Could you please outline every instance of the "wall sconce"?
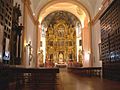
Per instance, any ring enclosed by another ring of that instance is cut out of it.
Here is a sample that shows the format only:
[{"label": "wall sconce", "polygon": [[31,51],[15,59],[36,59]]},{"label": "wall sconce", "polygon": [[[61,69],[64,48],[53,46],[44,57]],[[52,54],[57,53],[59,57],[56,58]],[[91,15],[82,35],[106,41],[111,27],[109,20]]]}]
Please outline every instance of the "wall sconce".
[{"label": "wall sconce", "polygon": [[89,52],[88,50],[88,54],[91,54],[90,50]]},{"label": "wall sconce", "polygon": [[40,51],[38,51],[38,54],[40,54]]},{"label": "wall sconce", "polygon": [[30,42],[26,44],[26,47],[31,47],[31,41],[28,41]]}]

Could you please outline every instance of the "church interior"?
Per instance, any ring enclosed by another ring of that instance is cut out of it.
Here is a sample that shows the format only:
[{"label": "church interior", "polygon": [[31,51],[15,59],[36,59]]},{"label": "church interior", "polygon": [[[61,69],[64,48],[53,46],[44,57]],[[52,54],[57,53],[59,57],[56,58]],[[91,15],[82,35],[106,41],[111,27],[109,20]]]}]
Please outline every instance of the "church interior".
[{"label": "church interior", "polygon": [[120,0],[0,0],[0,90],[34,90],[32,89],[41,90],[120,90],[120,11]]}]

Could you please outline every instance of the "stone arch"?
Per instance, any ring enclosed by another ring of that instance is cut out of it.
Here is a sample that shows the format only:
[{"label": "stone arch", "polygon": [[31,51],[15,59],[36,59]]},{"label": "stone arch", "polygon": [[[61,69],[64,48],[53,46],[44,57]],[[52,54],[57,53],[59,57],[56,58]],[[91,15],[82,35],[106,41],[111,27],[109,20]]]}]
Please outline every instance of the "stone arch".
[{"label": "stone arch", "polygon": [[[59,3],[69,3],[77,6],[83,10],[87,16],[88,18],[89,16],[89,21],[91,21],[91,15],[87,8],[81,3],[75,0],[53,0],[51,1],[46,4],[40,9],[39,10],[37,13],[37,20],[39,20],[39,16],[40,16],[42,11],[45,11],[45,9],[49,8],[49,7]],[[70,12],[69,10],[68,12]],[[49,13],[51,13],[50,11]],[[53,10],[53,12],[54,12],[54,11]],[[73,12],[73,14],[74,14],[74,13]],[[47,16],[47,15],[46,14],[46,16]]]},{"label": "stone arch", "polygon": [[[78,20],[80,20],[82,27],[82,28],[86,30],[83,34],[85,36],[83,36],[85,43],[84,44],[85,49],[84,52],[88,54],[90,54],[87,52],[92,52],[91,47],[91,26],[88,25],[89,24],[91,20],[91,16],[89,12],[84,5],[83,6],[80,2],[73,0],[68,0],[70,1],[66,0],[53,0],[51,1],[44,6],[40,9],[37,15],[37,19],[40,23],[38,24],[41,24],[42,21],[48,14],[58,10],[62,10],[72,13],[74,15],[78,18],[81,18]],[[57,9],[55,9],[51,7],[59,4],[61,4],[62,3],[68,5],[69,4],[70,6],[70,4],[74,6],[78,7],[77,14],[76,16],[75,12],[72,11],[61,7],[60,9],[55,8]],[[81,12],[80,12],[81,10],[84,15],[85,13],[85,17],[82,17],[80,16]],[[37,33],[38,31],[37,35],[38,34],[37,36],[40,36],[39,29],[38,27]],[[87,61],[87,62],[84,63],[89,63],[84,65],[89,66],[91,63]],[[39,42],[40,38],[40,37],[37,37]],[[51,11],[46,11],[50,9],[51,9]],[[87,39],[85,35],[85,34],[87,34]],[[40,42],[36,43],[39,45],[37,46],[41,46],[38,44]],[[90,42],[86,42],[87,40]],[[87,19],[87,24],[86,22]],[[87,25],[88,27],[86,28]],[[85,29],[84,27],[85,26]],[[91,56],[90,57],[91,59]]]}]

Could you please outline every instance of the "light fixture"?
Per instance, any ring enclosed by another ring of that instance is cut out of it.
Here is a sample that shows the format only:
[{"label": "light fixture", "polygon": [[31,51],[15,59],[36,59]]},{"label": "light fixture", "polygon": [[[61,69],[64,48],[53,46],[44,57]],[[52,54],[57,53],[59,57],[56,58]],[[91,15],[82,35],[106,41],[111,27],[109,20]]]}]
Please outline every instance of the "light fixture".
[{"label": "light fixture", "polygon": [[101,10],[101,7],[98,9]]},{"label": "light fixture", "polygon": [[41,25],[39,23],[38,27],[41,28]]},{"label": "light fixture", "polygon": [[99,10],[101,10],[103,6],[102,4],[99,8]]},{"label": "light fixture", "polygon": [[88,55],[89,54],[92,52],[88,51]]},{"label": "light fixture", "polygon": [[26,42],[26,47],[31,47],[31,42],[30,40],[27,44]]},{"label": "light fixture", "polygon": [[35,16],[35,13],[33,13],[33,16]]}]

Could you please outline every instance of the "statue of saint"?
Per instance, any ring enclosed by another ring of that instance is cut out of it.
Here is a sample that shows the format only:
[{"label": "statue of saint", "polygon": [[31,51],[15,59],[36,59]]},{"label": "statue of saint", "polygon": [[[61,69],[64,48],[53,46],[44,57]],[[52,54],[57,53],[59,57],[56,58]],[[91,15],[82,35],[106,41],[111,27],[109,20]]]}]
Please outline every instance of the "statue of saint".
[{"label": "statue of saint", "polygon": [[71,24],[69,29],[70,35],[70,37],[73,38],[74,33],[74,29]]},{"label": "statue of saint", "polygon": [[63,63],[63,54],[61,52],[59,55],[59,63]]},{"label": "statue of saint", "polygon": [[50,34],[53,34],[53,28],[51,24],[50,25],[49,30],[48,30]]},{"label": "statue of saint", "polygon": [[83,51],[79,50],[79,57],[78,55],[79,59],[80,66],[84,65],[83,64],[82,62],[83,60],[82,55],[83,57],[82,52]]},{"label": "statue of saint", "polygon": [[[33,50],[31,46],[29,48],[29,66],[32,67],[33,59]],[[31,45],[31,42],[30,43]]]},{"label": "statue of saint", "polygon": [[39,65],[43,64],[43,50],[40,50],[39,59]]}]

